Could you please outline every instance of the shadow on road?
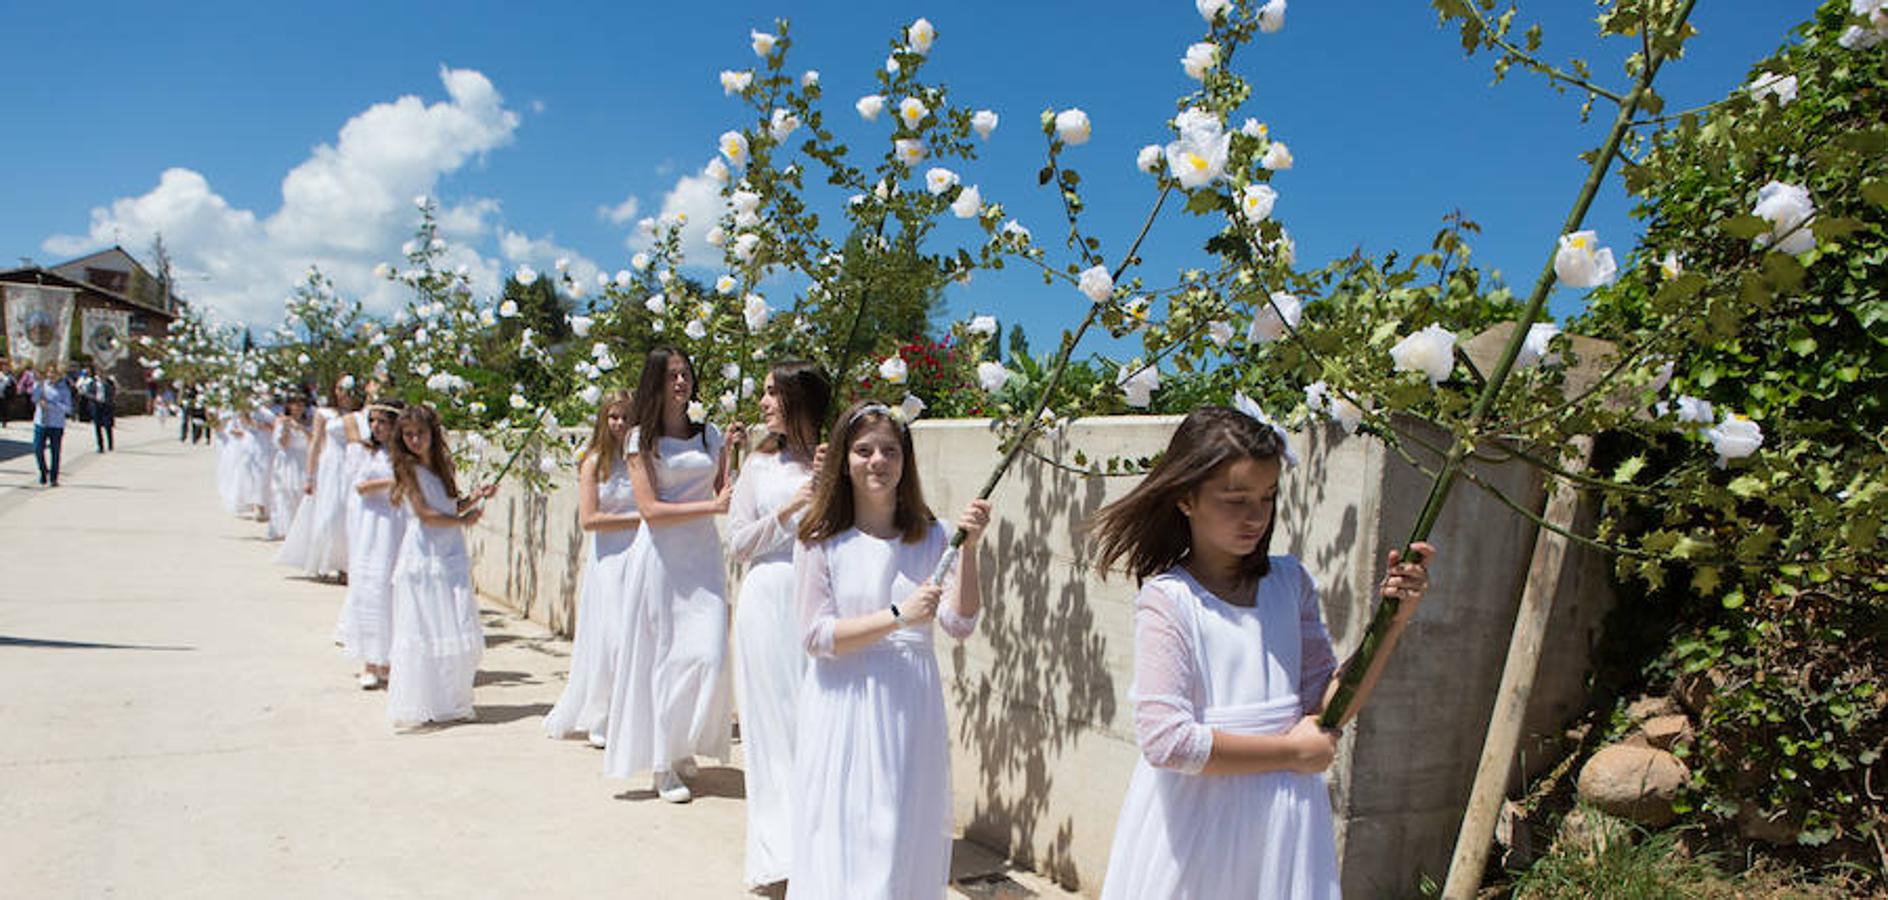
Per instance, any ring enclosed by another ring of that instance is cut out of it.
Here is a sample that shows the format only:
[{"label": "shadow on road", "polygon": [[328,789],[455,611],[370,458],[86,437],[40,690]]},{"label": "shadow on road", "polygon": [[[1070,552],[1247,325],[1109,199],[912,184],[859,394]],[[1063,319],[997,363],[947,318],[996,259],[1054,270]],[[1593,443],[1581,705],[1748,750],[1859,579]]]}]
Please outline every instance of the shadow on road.
[{"label": "shadow on road", "polygon": [[0,647],[20,647],[44,649],[116,649],[166,651],[194,651],[196,647],[99,643],[26,638],[4,635],[0,635]]}]

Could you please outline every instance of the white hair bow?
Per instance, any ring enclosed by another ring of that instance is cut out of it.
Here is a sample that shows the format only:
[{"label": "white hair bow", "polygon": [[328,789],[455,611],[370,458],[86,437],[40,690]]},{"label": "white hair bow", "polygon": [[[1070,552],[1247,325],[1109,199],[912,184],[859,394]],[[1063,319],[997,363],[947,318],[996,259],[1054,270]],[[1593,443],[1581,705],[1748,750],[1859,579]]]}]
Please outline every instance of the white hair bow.
[{"label": "white hair bow", "polygon": [[1272,430],[1280,443],[1282,459],[1287,466],[1294,466],[1298,464],[1298,459],[1291,447],[1288,434],[1285,429],[1267,415],[1257,403],[1241,392],[1236,392],[1232,399],[1232,407]]}]

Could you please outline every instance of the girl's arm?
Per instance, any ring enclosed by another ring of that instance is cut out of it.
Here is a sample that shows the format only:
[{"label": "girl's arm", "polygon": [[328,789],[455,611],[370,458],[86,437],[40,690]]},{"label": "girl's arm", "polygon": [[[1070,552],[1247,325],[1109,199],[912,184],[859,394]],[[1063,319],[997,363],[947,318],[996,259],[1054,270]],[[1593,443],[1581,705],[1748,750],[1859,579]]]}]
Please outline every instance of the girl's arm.
[{"label": "girl's arm", "polygon": [[607,514],[599,511],[599,472],[602,463],[595,455],[589,455],[579,464],[579,526],[586,531],[610,531],[631,529],[641,525],[641,516],[634,514]]},{"label": "girl's arm", "polygon": [[421,496],[415,495],[409,498],[410,509],[423,524],[434,527],[455,527],[473,524],[479,519],[480,511],[475,511],[464,516],[441,513],[430,507]]},{"label": "girl's arm", "polygon": [[961,545],[956,577],[944,593],[944,598],[938,609],[937,620],[940,628],[952,637],[961,640],[970,636],[974,631],[981,604],[977,557],[977,551],[981,536],[989,522],[990,504],[985,500],[973,500],[966,508],[957,525],[966,532],[966,537]]},{"label": "girl's arm", "polygon": [[310,445],[307,463],[307,476],[306,483],[311,494],[318,469],[317,464],[325,443],[326,430],[324,426],[313,429],[310,438]]},{"label": "girl's arm", "polygon": [[791,547],[800,518],[798,513],[805,508],[811,483],[810,479],[788,502],[774,510],[762,510],[758,500],[759,482],[768,475],[757,461],[751,461],[738,474],[731,497],[728,528],[729,556],[734,560],[743,562]]},{"label": "girl's arm", "polygon": [[[1343,718],[1338,724],[1340,728],[1355,717],[1371,693],[1401,635],[1426,592],[1428,581],[1426,567],[1434,558],[1435,550],[1429,543],[1419,542],[1412,545],[1417,562],[1402,563],[1400,551],[1392,550],[1388,555],[1388,571],[1378,596],[1397,596],[1401,603]],[[1343,670],[1356,662],[1354,654],[1331,678],[1319,704],[1319,712],[1337,689]]]},{"label": "girl's arm", "polygon": [[357,493],[363,496],[378,492],[390,490],[396,481],[391,478],[362,480],[356,483],[355,489]]},{"label": "girl's arm", "polygon": [[667,525],[724,513],[729,509],[731,491],[725,488],[718,490],[717,496],[708,500],[677,502],[669,502],[658,499],[654,486],[651,458],[641,453],[631,453],[627,465],[641,520],[651,525]]},{"label": "girl's arm", "polygon": [[810,656],[830,658],[865,648],[903,627],[930,619],[935,610],[942,589],[935,585],[924,585],[911,595],[898,601],[903,620],[894,617],[888,608],[849,618],[839,618],[826,547],[822,544],[796,544],[794,565],[797,595],[800,601],[804,648]]},{"label": "girl's arm", "polygon": [[[717,456],[717,473],[714,485],[718,494],[728,485],[728,477],[731,461],[731,447],[737,442],[745,443],[745,426],[739,422],[731,423],[728,433],[720,436],[720,444]],[[710,436],[717,434],[712,425],[706,425]]]},{"label": "girl's arm", "polygon": [[349,443],[364,443],[360,432],[358,420],[351,414],[346,414],[344,420],[344,431],[346,438]]}]

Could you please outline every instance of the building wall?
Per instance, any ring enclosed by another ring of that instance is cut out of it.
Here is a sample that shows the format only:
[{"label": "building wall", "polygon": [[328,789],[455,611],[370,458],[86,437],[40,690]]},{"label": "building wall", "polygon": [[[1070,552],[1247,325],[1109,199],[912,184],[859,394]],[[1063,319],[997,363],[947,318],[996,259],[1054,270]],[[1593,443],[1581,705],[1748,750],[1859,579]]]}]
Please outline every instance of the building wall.
[{"label": "building wall", "polygon": [[[952,768],[957,822],[970,837],[1088,894],[1099,890],[1122,794],[1138,757],[1131,708],[1133,583],[1095,574],[1082,527],[1095,510],[1131,489],[1138,478],[1076,474],[1025,457],[996,492],[994,521],[979,553],[986,608],[976,635],[964,642],[938,642],[953,731]],[[1424,873],[1440,882],[1475,768],[1534,536],[1534,527],[1465,483],[1454,492],[1432,537],[1442,554],[1432,572],[1436,588],[1415,616],[1370,704],[1347,734],[1331,777],[1347,896],[1412,895]],[[1284,473],[1275,550],[1300,557],[1320,584],[1324,615],[1341,656],[1352,651],[1367,621],[1385,553],[1404,540],[1428,490],[1428,479],[1374,441],[1319,428],[1291,438],[1305,464]],[[471,537],[478,589],[563,632],[572,624],[583,550],[571,477],[565,476],[548,495],[531,497],[507,485]],[[1575,624],[1550,634],[1547,646],[1556,674],[1544,673],[1529,714],[1535,730],[1552,731],[1581,698],[1590,629],[1611,602],[1600,561],[1576,556],[1555,620]],[[940,517],[949,518],[974,494],[997,459],[995,438],[983,420],[920,422],[913,431],[927,498]],[[1144,457],[1164,449],[1177,417],[1124,417],[1083,420],[1046,448],[1052,455],[1078,445],[1093,459]],[[1530,470],[1489,466],[1479,473],[1523,504],[1539,508],[1541,489]]]}]

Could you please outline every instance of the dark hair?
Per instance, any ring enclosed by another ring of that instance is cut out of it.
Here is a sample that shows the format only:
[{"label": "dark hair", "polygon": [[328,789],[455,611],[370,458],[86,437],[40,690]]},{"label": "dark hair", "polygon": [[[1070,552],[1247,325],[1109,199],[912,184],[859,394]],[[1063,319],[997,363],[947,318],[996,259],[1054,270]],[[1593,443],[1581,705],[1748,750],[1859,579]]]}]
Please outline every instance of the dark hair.
[{"label": "dark hair", "polygon": [[376,415],[385,416],[397,427],[402,412],[403,402],[395,400],[375,405],[389,408],[383,409],[368,409],[366,413],[366,419],[368,427],[364,442],[368,447],[377,449],[382,446],[374,435],[371,427],[373,419]]},{"label": "dark hair", "polygon": [[331,397],[336,409],[344,413],[354,411],[360,408],[360,403],[356,400],[352,389],[342,388],[341,383],[350,377],[344,374],[336,377],[332,386]]},{"label": "dark hair", "polygon": [[862,400],[849,408],[836,425],[822,471],[817,473],[815,494],[799,531],[799,540],[809,543],[830,539],[853,527],[855,519],[855,500],[848,470],[850,448],[863,432],[882,423],[890,428],[898,439],[902,456],[901,476],[897,487],[893,522],[904,543],[915,543],[923,539],[934,517],[924,500],[909,430],[904,424],[892,418],[883,405]]},{"label": "dark hair", "polygon": [[819,442],[820,429],[828,416],[832,398],[832,385],[824,371],[815,364],[804,360],[790,359],[775,362],[770,368],[786,429],[786,434],[770,435],[760,449],[767,452],[786,450],[810,459]]},{"label": "dark hair", "polygon": [[619,390],[605,397],[600,404],[590,440],[582,455],[582,459],[598,458],[600,480],[609,477],[613,464],[623,458],[625,443],[611,432],[608,426],[609,416],[612,410],[622,408],[627,419],[634,416],[633,394],[625,390]]},{"label": "dark hair", "polygon": [[396,428],[402,430],[412,424],[429,431],[431,439],[427,457],[423,459],[411,452],[398,432],[390,452],[396,481],[390,492],[390,500],[397,506],[407,497],[424,498],[418,484],[415,466],[423,466],[431,470],[442,481],[449,496],[455,499],[459,498],[454,469],[440,417],[430,405],[418,404],[404,409],[396,418]]},{"label": "dark hair", "polygon": [[[687,368],[691,381],[689,398],[691,402],[697,398],[699,385],[692,362],[684,351],[669,345],[657,345],[648,352],[635,393],[632,421],[639,434],[639,452],[646,453],[649,460],[659,456],[659,438],[664,436],[663,413],[667,398],[668,365],[673,358],[679,357]],[[691,423],[689,437],[702,435],[705,444],[705,425]]]},{"label": "dark hair", "polygon": [[[1098,566],[1104,578],[1116,561],[1125,559],[1126,567],[1138,584],[1177,565],[1191,551],[1191,529],[1178,503],[1198,490],[1222,465],[1242,459],[1267,460],[1281,457],[1283,447],[1277,434],[1269,427],[1236,410],[1221,406],[1208,406],[1195,410],[1179,425],[1161,459],[1134,490],[1097,512],[1091,522],[1097,545]],[[1269,546],[1276,525],[1276,505],[1259,544],[1241,562],[1241,574],[1256,578],[1269,572]]]}]

